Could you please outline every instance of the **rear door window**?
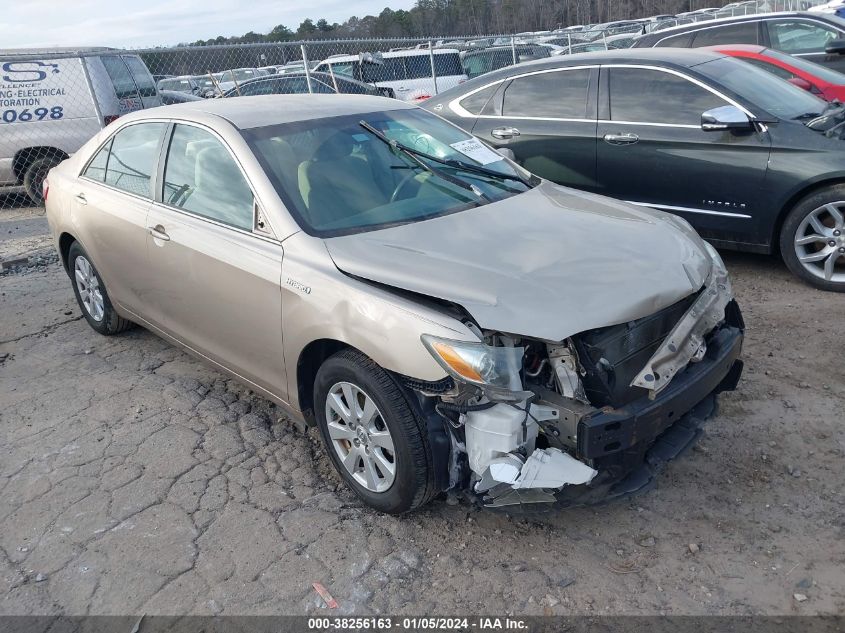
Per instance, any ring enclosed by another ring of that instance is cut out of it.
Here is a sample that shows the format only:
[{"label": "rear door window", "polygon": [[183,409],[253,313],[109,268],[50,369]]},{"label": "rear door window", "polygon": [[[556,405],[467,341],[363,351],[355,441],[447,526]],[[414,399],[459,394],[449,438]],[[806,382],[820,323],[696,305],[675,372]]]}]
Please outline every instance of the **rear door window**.
[{"label": "rear door window", "polygon": [[563,71],[539,73],[514,79],[505,90],[502,111],[504,117],[576,118],[586,118],[587,102],[587,93],[590,69],[577,69]]},{"label": "rear door window", "polygon": [[242,172],[226,147],[211,133],[193,126],[176,124],[170,144],[165,168],[163,199],[165,203],[206,218],[245,230],[253,230],[253,195]]},{"label": "rear door window", "polygon": [[362,63],[362,70],[365,82],[379,82],[402,81],[407,80],[407,73],[403,58],[400,57],[396,58],[385,58],[382,63],[376,63],[366,62]]},{"label": "rear door window", "polygon": [[[464,74],[459,55],[460,54],[454,53],[448,54],[434,54],[434,67],[437,76],[455,76]],[[425,76],[430,76],[430,68],[429,73]]]},{"label": "rear door window", "polygon": [[155,85],[152,77],[143,61],[138,57],[130,55],[121,57],[128,68],[133,79],[142,97],[153,97],[157,95]]},{"label": "rear door window", "polygon": [[[609,87],[611,120],[635,123],[649,123],[700,126],[702,113],[713,108],[728,105],[723,99],[686,79],[670,73],[655,70],[636,68],[610,68]],[[654,95],[661,95],[658,100]]]},{"label": "rear door window", "polygon": [[162,123],[140,123],[124,128],[116,134],[112,142],[105,175],[105,183],[127,192],[147,198],[151,198],[151,176],[154,171],[161,137],[168,124]]},{"label": "rear door window", "polygon": [[802,53],[819,53],[823,52],[827,43],[832,40],[841,38],[843,34],[834,28],[820,23],[801,20],[787,20],[771,20],[766,23],[772,48],[791,54]]},{"label": "rear door window", "polygon": [[754,21],[748,21],[739,23],[709,28],[699,31],[694,34],[692,45],[694,47],[701,47],[725,44],[757,44],[759,23]]},{"label": "rear door window", "polygon": [[[432,69],[430,57],[427,55],[416,55],[405,57],[405,63],[407,75],[407,79],[411,79],[432,78]],[[453,71],[444,74],[455,74]],[[462,70],[456,74],[463,74]]]},{"label": "rear door window", "polygon": [[103,65],[112,83],[116,95],[119,100],[134,99],[140,99],[140,94],[134,80],[127,66],[120,57],[108,55],[100,58]]}]

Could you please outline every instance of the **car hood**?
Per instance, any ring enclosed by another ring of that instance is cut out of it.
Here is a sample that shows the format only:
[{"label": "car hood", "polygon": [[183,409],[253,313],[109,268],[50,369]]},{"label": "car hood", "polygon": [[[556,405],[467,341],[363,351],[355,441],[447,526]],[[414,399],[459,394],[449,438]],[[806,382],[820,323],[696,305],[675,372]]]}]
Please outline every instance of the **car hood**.
[{"label": "car hood", "polygon": [[703,287],[713,263],[700,238],[688,225],[661,212],[641,208],[545,182],[528,192],[484,206],[420,222],[324,240],[331,257],[341,271],[360,278],[463,305],[482,328],[557,342],[585,330],[631,321],[659,311]]}]

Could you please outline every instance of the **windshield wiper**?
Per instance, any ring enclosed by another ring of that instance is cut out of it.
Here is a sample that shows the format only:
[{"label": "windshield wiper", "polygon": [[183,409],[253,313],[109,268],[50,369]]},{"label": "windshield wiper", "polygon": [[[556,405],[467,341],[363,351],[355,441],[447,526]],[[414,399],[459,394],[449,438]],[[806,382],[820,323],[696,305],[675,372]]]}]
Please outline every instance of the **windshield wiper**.
[{"label": "windshield wiper", "polygon": [[[479,174],[502,180],[514,180],[520,182],[530,189],[532,185],[527,180],[518,175],[503,174],[494,170],[469,164],[459,160],[440,158],[409,147],[395,140],[390,139],[381,132],[363,120],[359,124],[396,150],[401,151],[424,168],[437,174],[448,178],[454,178],[436,169],[419,159],[423,159],[454,168]],[[473,187],[473,192],[478,188],[459,179],[455,179],[464,184]],[[481,195],[489,200],[487,196],[478,190]]]},{"label": "windshield wiper", "polygon": [[489,203],[493,201],[475,185],[468,183],[426,163],[419,157],[415,151],[394,140],[388,138],[381,132],[363,120],[358,123],[375,136],[384,142],[395,151],[401,152],[426,171],[436,176],[470,192]]}]

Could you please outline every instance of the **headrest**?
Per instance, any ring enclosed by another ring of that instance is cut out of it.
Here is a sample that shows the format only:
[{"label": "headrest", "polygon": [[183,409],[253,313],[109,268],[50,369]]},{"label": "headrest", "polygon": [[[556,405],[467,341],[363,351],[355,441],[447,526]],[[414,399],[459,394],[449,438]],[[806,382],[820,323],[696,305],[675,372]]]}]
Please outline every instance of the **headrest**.
[{"label": "headrest", "polygon": [[336,160],[348,156],[352,153],[354,146],[354,141],[350,134],[342,132],[337,132],[321,144],[314,154],[313,159],[317,161],[323,161]]}]

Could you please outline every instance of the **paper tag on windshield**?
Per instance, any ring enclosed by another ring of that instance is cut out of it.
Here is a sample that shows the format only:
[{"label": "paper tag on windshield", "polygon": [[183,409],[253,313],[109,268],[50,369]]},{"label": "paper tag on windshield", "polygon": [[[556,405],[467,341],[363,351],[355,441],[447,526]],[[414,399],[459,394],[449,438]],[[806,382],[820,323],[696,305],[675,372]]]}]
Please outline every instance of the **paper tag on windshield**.
[{"label": "paper tag on windshield", "polygon": [[476,139],[470,139],[450,144],[450,147],[474,160],[482,165],[486,165],[504,159],[501,155],[486,146]]}]

